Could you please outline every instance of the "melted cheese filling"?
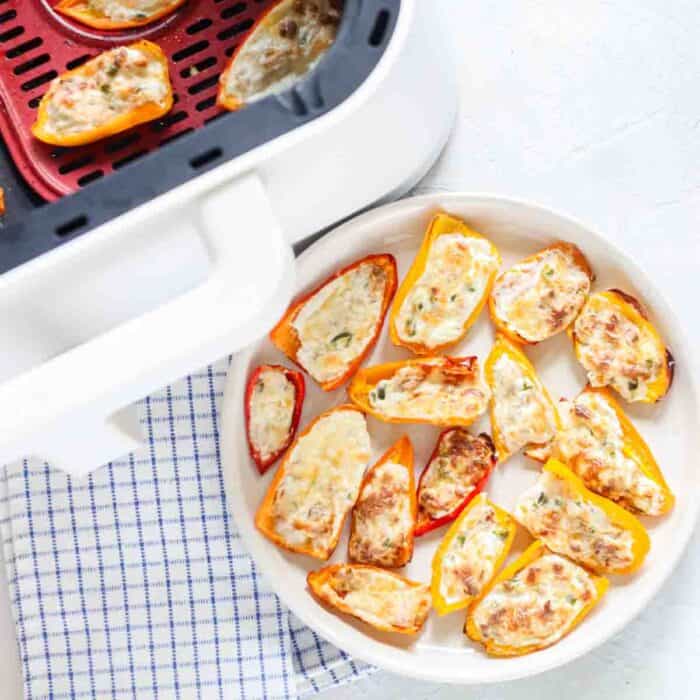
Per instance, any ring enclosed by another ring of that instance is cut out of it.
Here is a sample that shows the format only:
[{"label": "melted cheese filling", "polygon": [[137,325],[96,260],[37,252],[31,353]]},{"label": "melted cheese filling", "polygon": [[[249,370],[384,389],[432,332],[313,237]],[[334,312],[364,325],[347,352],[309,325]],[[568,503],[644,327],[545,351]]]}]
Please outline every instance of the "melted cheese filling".
[{"label": "melted cheese filling", "polygon": [[370,457],[370,441],[364,417],[360,412],[348,409],[335,411],[317,421],[307,434],[299,438],[285,464],[285,473],[275,493],[272,509],[275,531],[289,544],[304,545],[317,550],[332,548],[348,512],[357,498],[364,470]]},{"label": "melted cheese filling", "polygon": [[636,325],[602,296],[596,296],[583,310],[574,325],[578,357],[587,372],[588,380],[593,387],[611,386],[628,401],[640,400],[647,394],[647,385],[656,381],[665,369],[665,349],[660,349],[657,339],[648,328]]},{"label": "melted cheese filling", "polygon": [[615,411],[605,399],[597,394],[583,393],[572,402],[562,402],[560,413],[562,424],[553,447],[553,453],[581,477],[588,488],[621,504],[630,509],[649,515],[662,514],[666,498],[662,487],[646,475],[637,462],[626,454],[623,431]]},{"label": "melted cheese filling", "polygon": [[374,468],[367,483],[363,488],[353,511],[354,525],[349,546],[350,557],[355,561],[386,566],[402,565],[414,526],[411,504],[410,481],[408,471],[404,465],[388,462]]},{"label": "melted cheese filling", "polygon": [[261,25],[246,42],[236,57],[231,67],[222,77],[222,88],[224,95],[246,103],[251,103],[268,95],[286,90],[314,68],[322,56],[334,42],[341,16],[342,4],[331,0],[288,0],[280,11],[275,13],[272,25]]},{"label": "melted cheese filling", "polygon": [[297,352],[297,361],[319,382],[331,381],[346,373],[351,363],[363,353],[373,338],[382,318],[383,302],[388,280],[383,267],[371,262],[365,262],[327,284],[303,305],[292,324],[297,334],[300,345]]},{"label": "melted cheese filling", "polygon": [[86,0],[86,5],[92,14],[108,18],[117,21],[138,21],[145,20],[176,4],[180,0]]},{"label": "melted cheese filling", "polygon": [[453,604],[479,595],[485,586],[494,577],[497,562],[503,551],[509,532],[507,528],[498,522],[496,511],[487,501],[473,507],[462,522],[458,531],[451,541],[441,563],[440,593],[447,604]]},{"label": "melted cheese filling", "polygon": [[409,343],[419,343],[431,348],[455,341],[464,333],[464,326],[482,300],[491,276],[498,269],[499,261],[488,241],[480,238],[467,237],[458,233],[440,235],[431,245],[423,273],[410,290],[403,301],[396,319],[396,327],[399,338]]},{"label": "melted cheese filling", "polygon": [[490,397],[490,390],[483,382],[478,373],[469,373],[427,364],[401,367],[392,377],[380,381],[369,394],[369,404],[377,411],[387,417],[444,421],[450,418],[466,420],[474,419],[485,411]]},{"label": "melted cheese filling", "polygon": [[250,402],[250,438],[253,445],[263,460],[278,452],[287,440],[291,430],[296,396],[296,388],[283,372],[275,369],[265,369],[258,375]]},{"label": "melted cheese filling", "polygon": [[421,480],[418,496],[419,509],[432,520],[441,518],[450,514],[475,490],[476,484],[485,477],[492,465],[492,453],[490,445],[483,436],[474,437],[465,430],[455,429],[446,433],[441,439],[435,455],[430,462]]},{"label": "melted cheese filling", "polygon": [[536,342],[543,340],[566,328],[575,318],[582,306],[590,289],[590,279],[569,254],[559,249],[548,249],[532,259],[516,264],[497,279],[492,294],[497,316],[511,329],[527,341]]},{"label": "melted cheese filling", "polygon": [[378,569],[369,569],[346,566],[335,572],[323,586],[321,590],[329,603],[349,608],[356,616],[371,624],[382,626],[389,625],[400,628],[420,627],[426,618],[431,606],[431,599],[429,589],[426,585],[411,585],[393,575]]},{"label": "melted cheese filling", "polygon": [[565,480],[545,471],[535,485],[521,496],[516,506],[515,515],[534,537],[539,539],[551,549],[595,570],[619,570],[631,565],[634,559],[633,548],[634,541],[631,533],[613,523],[602,508],[581,498]]},{"label": "melted cheese filling", "polygon": [[85,64],[77,73],[55,79],[52,83],[48,93],[46,130],[58,135],[68,135],[91,131],[107,124],[117,118],[147,104],[155,103],[164,107],[168,96],[169,80],[167,68],[154,57],[138,48],[122,47],[106,52]]},{"label": "melted cheese filling", "polygon": [[504,352],[497,360],[493,368],[494,384],[492,388],[493,394],[493,412],[500,436],[508,452],[512,454],[528,444],[544,444],[553,438],[556,432],[556,416],[540,385],[529,377],[523,367]]},{"label": "melted cheese filling", "polygon": [[513,577],[497,584],[474,609],[471,617],[485,639],[501,647],[522,648],[531,646],[544,647],[553,644],[567,633],[585,606],[596,597],[596,590],[589,574],[581,567],[556,554],[545,554],[521,570]]}]

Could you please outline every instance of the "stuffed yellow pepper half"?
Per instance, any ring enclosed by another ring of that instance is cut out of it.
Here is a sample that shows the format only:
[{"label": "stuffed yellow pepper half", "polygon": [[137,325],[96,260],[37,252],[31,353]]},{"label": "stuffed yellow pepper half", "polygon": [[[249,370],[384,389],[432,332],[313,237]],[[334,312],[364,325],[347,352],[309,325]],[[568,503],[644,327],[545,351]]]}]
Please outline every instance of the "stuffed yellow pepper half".
[{"label": "stuffed yellow pepper half", "polygon": [[551,459],[544,465],[543,471],[537,483],[520,496],[514,512],[516,519],[551,550],[561,554],[598,573],[630,574],[642,565],[650,547],[650,542],[647,532],[637,518],[613,502],[588,490],[579,477],[557,460]]},{"label": "stuffed yellow pepper half", "polygon": [[561,426],[552,447],[552,456],[567,464],[583,481],[587,488],[617,503],[629,511],[652,516],[663,515],[673,508],[674,498],[650,449],[608,390],[592,388],[588,385],[573,401],[559,402]]},{"label": "stuffed yellow pepper half", "polygon": [[664,397],[669,389],[673,378],[674,360],[657,330],[649,320],[646,310],[635,297],[616,289],[610,289],[590,296],[570,331],[577,358],[586,370],[589,383],[594,387],[610,386],[628,402],[654,403]]},{"label": "stuffed yellow pepper half", "polygon": [[418,254],[397,292],[390,316],[390,336],[394,344],[403,346],[420,355],[434,354],[458,342],[474,323],[486,302],[501,261],[500,255],[493,243],[458,219],[442,213],[434,217],[429,226]]},{"label": "stuffed yellow pepper half", "polygon": [[571,243],[558,242],[519,262],[504,272],[496,279],[489,300],[489,310],[493,321],[497,328],[515,342],[531,344],[542,341],[564,330],[573,322],[585,301],[594,277],[588,262],[579,249]]},{"label": "stuffed yellow pepper half", "polygon": [[488,500],[483,492],[474,498],[448,530],[433,557],[431,591],[434,607],[440,616],[465,607],[480,594],[497,573],[508,554],[516,531],[516,523],[509,514]]},{"label": "stuffed yellow pepper half", "polygon": [[504,569],[477,600],[470,605],[464,632],[473,640],[482,644],[489,655],[504,657],[525,655],[553,645],[576,627],[589,613],[606,592],[608,585],[607,579],[595,575],[564,557],[550,551],[540,542],[536,541],[515,561]]},{"label": "stuffed yellow pepper half", "polygon": [[521,349],[502,334],[498,334],[495,344],[485,364],[485,376],[491,390],[490,414],[493,438],[497,451],[499,461],[503,461],[525,446],[528,455],[538,458],[541,451],[547,451],[549,444],[556,434],[558,423],[557,411],[546,389],[537,375],[534,367]]}]

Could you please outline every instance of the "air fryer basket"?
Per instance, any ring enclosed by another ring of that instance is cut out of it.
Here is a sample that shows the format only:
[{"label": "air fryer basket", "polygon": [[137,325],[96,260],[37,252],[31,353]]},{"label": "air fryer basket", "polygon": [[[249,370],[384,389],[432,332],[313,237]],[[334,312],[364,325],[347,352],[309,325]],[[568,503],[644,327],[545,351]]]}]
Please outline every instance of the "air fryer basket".
[{"label": "air fryer basket", "polygon": [[[6,143],[0,151],[0,183],[8,192],[8,214],[0,223],[0,273],[5,272],[217,166],[321,116],[345,100],[366,79],[379,60],[393,32],[402,0],[346,0],[343,19],[335,44],[314,71],[290,90],[267,98],[235,113],[222,112],[215,104],[218,77],[228,59],[254,22],[275,0],[192,0],[179,12],[149,28],[108,34],[86,30],[55,15],[48,0],[0,0],[0,130]],[[75,66],[102,50],[146,36],[161,45],[170,58],[176,102],[171,112],[161,119],[88,146],[65,149],[34,142],[27,133],[41,96],[57,73]]]}]

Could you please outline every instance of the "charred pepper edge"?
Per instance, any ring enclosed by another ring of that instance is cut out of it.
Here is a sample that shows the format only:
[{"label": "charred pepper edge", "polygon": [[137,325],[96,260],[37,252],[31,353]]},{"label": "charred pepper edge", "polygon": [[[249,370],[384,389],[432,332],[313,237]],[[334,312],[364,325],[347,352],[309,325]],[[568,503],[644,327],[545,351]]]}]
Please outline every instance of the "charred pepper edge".
[{"label": "charred pepper edge", "polygon": [[456,603],[447,603],[441,593],[440,588],[442,581],[444,558],[461,527],[462,522],[467,518],[471,510],[478,505],[484,503],[492,507],[496,514],[496,524],[505,528],[507,533],[502,550],[494,562],[493,575],[486,585],[495,577],[508,555],[517,530],[517,523],[509,513],[489,500],[484,492],[475,496],[452,524],[441,541],[433,557],[431,567],[432,572],[431,583],[431,593],[434,607],[440,616],[467,607],[477,596],[467,596]]},{"label": "charred pepper edge", "polygon": [[300,345],[297,334],[292,324],[299,312],[305,304],[330,283],[355,269],[361,265],[370,262],[382,268],[386,275],[386,282],[381,309],[374,332],[364,349],[349,365],[347,371],[335,379],[318,383],[324,391],[334,390],[350,379],[375,345],[381,331],[387,311],[396,290],[397,278],[396,262],[393,255],[384,253],[368,255],[338,270],[309,291],[294,299],[283,316],[269,333],[270,341],[298,366],[308,374],[310,374],[297,358]]},{"label": "charred pepper edge", "polygon": [[468,610],[464,628],[464,633],[472,640],[481,644],[488,655],[503,657],[522,656],[552,646],[574,630],[606,593],[609,583],[606,578],[591,573],[579,565],[575,564],[586,571],[590,577],[597,594],[591,601],[586,604],[558,639],[549,644],[533,644],[522,647],[515,647],[511,645],[500,645],[484,638],[473,619],[473,614],[476,608],[493,589],[498,584],[513,577],[523,569],[544,555],[552,553],[541,541],[536,540],[515,560],[503,569],[500,574],[489,583],[480,596],[471,603]]},{"label": "charred pepper edge", "polygon": [[[581,250],[575,244],[565,241],[558,241],[532,254],[527,256],[499,274],[493,284],[488,304],[490,317],[495,327],[513,343],[528,345],[535,345],[556,335],[565,330],[563,328],[539,341],[527,340],[516,331],[510,328],[508,322],[500,318],[497,311],[494,298],[494,291],[499,282],[513,267],[536,259],[546,252],[552,250],[557,249],[570,254],[576,266],[586,274],[591,284],[595,281],[595,275],[587,259]],[[571,328],[575,322],[574,318],[567,328]]]},{"label": "charred pepper edge", "polygon": [[[128,20],[113,20],[90,11],[86,6],[86,0],[62,0],[52,8],[64,15],[76,20],[87,26],[103,30],[126,29],[145,26],[173,13],[183,5],[188,0],[176,0],[168,6],[142,19]],[[82,11],[80,6],[86,7]]]},{"label": "charred pepper edge", "polygon": [[352,379],[348,389],[348,395],[351,401],[361,408],[364,412],[384,422],[393,423],[428,424],[449,427],[468,427],[483,413],[479,413],[468,419],[452,416],[439,419],[418,418],[388,417],[370,406],[369,397],[370,389],[383,379],[388,379],[403,367],[420,366],[451,368],[460,367],[479,378],[479,362],[476,356],[455,357],[443,356],[423,358],[414,358],[375,365],[359,370]]},{"label": "charred pepper edge", "polygon": [[[78,133],[61,136],[45,130],[45,126],[48,121],[48,106],[52,95],[51,86],[42,98],[38,108],[37,118],[31,129],[33,135],[42,142],[60,146],[76,146],[89,144],[158,118],[169,112],[173,104],[173,93],[169,73],[169,66],[167,58],[159,46],[147,40],[140,40],[132,44],[127,45],[123,48],[139,50],[149,55],[156,60],[165,68],[167,90],[164,106],[160,106],[154,102],[146,103],[113,118],[101,126]],[[109,49],[82,65],[57,77],[54,81],[61,81],[73,76],[81,74],[94,61],[104,54],[116,49]]]},{"label": "charred pepper edge", "polygon": [[399,627],[391,624],[381,625],[369,622],[359,615],[348,605],[331,602],[321,589],[322,585],[334,574],[339,570],[343,568],[371,570],[398,579],[410,588],[428,588],[425,584],[407,578],[393,571],[371,565],[355,563],[337,563],[318,570],[309,572],[307,576],[307,585],[316,599],[332,610],[349,615],[378,630],[403,634],[416,634],[423,626],[430,612],[429,608],[420,624],[407,627]]},{"label": "charred pepper edge", "polygon": [[[467,226],[465,222],[444,212],[440,212],[433,217],[427,229],[418,252],[397,292],[393,302],[389,320],[389,327],[390,339],[394,345],[405,347],[418,355],[426,355],[439,352],[457,343],[464,338],[468,331],[478,318],[487,302],[498,270],[502,262],[500,253],[494,244],[484,236]],[[498,261],[498,267],[490,276],[481,299],[465,322],[461,334],[455,339],[445,343],[429,347],[422,343],[415,343],[404,340],[400,337],[396,326],[396,319],[407,296],[411,290],[424,273],[431,248],[440,236],[458,232],[466,238],[474,238],[487,241]]]},{"label": "charred pepper edge", "polygon": [[[277,364],[262,364],[257,367],[251,375],[246,386],[244,405],[244,410],[246,429],[246,436],[250,454],[257,467],[260,474],[264,474],[267,470],[288,448],[295,436],[299,423],[305,395],[305,381],[301,372]],[[294,406],[290,428],[286,438],[282,445],[266,459],[262,459],[258,450],[253,445],[250,432],[251,406],[252,395],[258,378],[264,370],[271,370],[283,373],[292,384],[295,390]]]},{"label": "charred pepper edge", "polygon": [[[415,536],[419,537],[440,527],[458,518],[465,508],[469,506],[470,502],[483,491],[497,463],[494,444],[490,435],[482,432],[477,436],[487,442],[491,455],[491,464],[484,476],[475,483],[474,488],[449,514],[434,519],[429,517],[421,519],[421,510],[418,506]],[[430,466],[438,453],[441,443],[449,433],[465,429],[457,425],[442,431],[438,437],[436,444],[430,456],[419,477],[417,488],[417,500],[418,504],[422,484]]]},{"label": "charred pepper edge", "polygon": [[[489,404],[489,413],[493,436],[499,463],[505,461],[515,453],[508,450],[502,438],[502,433],[495,416],[495,398],[494,387],[496,382],[493,370],[494,365],[502,355],[507,355],[523,369],[526,377],[536,385],[553,411],[556,431],[560,429],[561,423],[557,409],[548,391],[539,377],[534,366],[521,347],[502,332],[498,332],[493,346],[485,362],[484,369],[485,379],[491,390],[491,398]],[[529,443],[523,447],[526,454],[539,461],[536,450],[546,447],[549,443],[538,444],[534,443]]]},{"label": "charred pepper edge", "polygon": [[[374,472],[377,468],[390,461],[400,464],[405,468],[409,476],[408,492],[411,506],[412,524],[408,534],[408,545],[399,552],[401,556],[396,558],[399,562],[391,565],[375,564],[384,568],[400,568],[412,560],[414,546],[414,531],[417,514],[417,505],[414,474],[414,450],[408,435],[403,435],[366,471],[363,477],[355,505],[361,501],[365,488],[369,483]],[[351,525],[348,543],[348,560],[354,563],[373,564],[373,562],[354,559],[351,555],[351,544],[355,535],[356,523],[356,513],[355,506],[353,506],[351,518]]]},{"label": "charred pepper edge", "polygon": [[295,439],[288,449],[273,478],[268,487],[255,516],[255,526],[262,534],[272,542],[282,548],[292,552],[304,554],[322,560],[327,560],[333,553],[336,548],[342,532],[344,524],[354,503],[348,509],[339,525],[335,538],[326,549],[314,549],[310,546],[289,544],[284,538],[277,534],[272,526],[271,510],[276,492],[284,476],[289,458],[299,441],[311,431],[321,419],[340,411],[353,411],[365,415],[358,407],[351,404],[342,404],[323,412],[313,419]]}]

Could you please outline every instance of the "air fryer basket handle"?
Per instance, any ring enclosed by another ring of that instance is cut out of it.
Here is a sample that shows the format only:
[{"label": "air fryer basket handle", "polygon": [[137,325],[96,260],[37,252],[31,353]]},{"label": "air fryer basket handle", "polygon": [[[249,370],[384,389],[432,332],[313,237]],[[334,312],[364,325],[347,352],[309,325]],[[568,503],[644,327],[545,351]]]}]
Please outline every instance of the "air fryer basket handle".
[{"label": "air fryer basket handle", "polygon": [[210,254],[211,272],[203,284],[149,312],[128,321],[1,385],[0,390],[0,417],[3,430],[0,439],[0,464],[27,456],[37,456],[72,474],[83,474],[140,446],[141,434],[132,401],[197,367],[203,357],[223,357],[263,334],[281,314],[291,297],[293,281],[293,254],[272,211],[265,189],[258,175],[251,172],[201,197],[196,224]]}]

